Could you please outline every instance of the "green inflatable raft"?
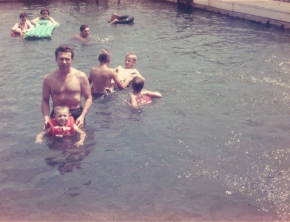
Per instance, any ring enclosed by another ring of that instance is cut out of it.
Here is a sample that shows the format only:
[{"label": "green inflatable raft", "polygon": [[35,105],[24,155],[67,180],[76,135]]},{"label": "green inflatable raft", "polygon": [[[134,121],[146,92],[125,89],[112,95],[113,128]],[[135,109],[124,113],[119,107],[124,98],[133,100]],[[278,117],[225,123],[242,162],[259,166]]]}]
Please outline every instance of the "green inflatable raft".
[{"label": "green inflatable raft", "polygon": [[53,33],[54,28],[59,26],[59,24],[53,25],[46,25],[48,24],[52,24],[51,21],[47,20],[38,20],[40,21],[36,21],[41,25],[39,26],[37,26],[32,30],[27,31],[24,35],[23,38],[48,38],[52,36],[52,31]]}]

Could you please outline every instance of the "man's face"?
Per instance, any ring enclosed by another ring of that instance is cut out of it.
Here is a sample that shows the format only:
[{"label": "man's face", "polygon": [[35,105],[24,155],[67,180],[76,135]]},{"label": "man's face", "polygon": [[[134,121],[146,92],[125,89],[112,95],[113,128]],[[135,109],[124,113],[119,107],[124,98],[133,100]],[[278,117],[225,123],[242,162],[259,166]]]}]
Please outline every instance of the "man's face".
[{"label": "man's face", "polygon": [[128,69],[132,68],[133,67],[135,63],[134,60],[129,57],[126,57],[125,60],[125,68]]},{"label": "man's face", "polygon": [[82,31],[81,30],[81,35],[83,38],[87,38],[89,36],[90,30],[88,27],[86,28]]},{"label": "man's face", "polygon": [[26,17],[21,17],[20,19],[22,23],[25,23],[27,21]]},{"label": "man's face", "polygon": [[70,57],[72,56],[71,52],[58,52],[58,57],[57,55],[56,61],[58,65],[59,69],[71,68],[69,67],[71,66],[73,59]]}]

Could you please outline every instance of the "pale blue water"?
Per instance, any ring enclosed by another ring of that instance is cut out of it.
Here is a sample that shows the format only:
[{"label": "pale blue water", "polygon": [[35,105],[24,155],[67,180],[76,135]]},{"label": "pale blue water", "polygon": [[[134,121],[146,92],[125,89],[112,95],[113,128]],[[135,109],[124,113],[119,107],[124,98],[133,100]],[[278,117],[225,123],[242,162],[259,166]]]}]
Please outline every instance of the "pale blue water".
[{"label": "pale blue water", "polygon": [[[117,221],[153,220],[158,221],[264,221],[289,220],[289,165],[289,105],[290,43],[289,32],[273,27],[268,29],[263,25],[203,11],[186,12],[169,3],[158,1],[98,1],[66,1],[57,0],[37,3],[0,3],[1,39],[0,56],[0,133],[0,197],[1,201],[0,214],[2,220],[60,220],[90,221],[94,220]],[[83,149],[72,148],[71,140],[60,144],[34,145],[35,135],[41,130],[43,121],[40,109],[42,78],[57,68],[54,58],[54,49],[61,43],[67,43],[75,47],[74,67],[88,74],[92,66],[98,65],[97,59],[98,51],[105,47],[112,52],[111,68],[123,64],[125,54],[130,51],[136,53],[138,58],[136,67],[146,79],[145,88],[160,91],[164,96],[138,112],[133,112],[124,101],[128,99],[129,89],[95,100],[87,117],[86,130],[89,136]],[[26,11],[31,19],[37,16],[44,5],[51,9],[51,16],[61,25],[54,30],[52,38],[33,41],[10,37],[10,30],[22,11]],[[119,25],[107,26],[107,21],[112,12],[133,15],[135,19],[134,25]],[[79,26],[84,23],[90,25],[92,40],[88,43],[81,43],[70,38],[79,32]]]}]

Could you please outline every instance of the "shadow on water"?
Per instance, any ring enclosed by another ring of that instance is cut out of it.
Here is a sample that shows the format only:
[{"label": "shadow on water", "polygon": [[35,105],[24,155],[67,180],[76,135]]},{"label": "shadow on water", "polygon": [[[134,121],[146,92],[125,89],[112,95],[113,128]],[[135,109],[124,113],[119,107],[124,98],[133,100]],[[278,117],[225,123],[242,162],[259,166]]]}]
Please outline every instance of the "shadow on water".
[{"label": "shadow on water", "polygon": [[72,172],[78,169],[82,169],[86,164],[84,160],[94,149],[93,147],[97,144],[94,141],[94,131],[88,127],[86,127],[86,131],[87,135],[84,145],[77,147],[74,145],[79,139],[78,135],[74,135],[73,137],[59,138],[52,138],[48,141],[48,145],[49,149],[56,151],[56,156],[50,157],[45,158],[46,163],[50,166],[57,167],[57,170],[62,174]]}]

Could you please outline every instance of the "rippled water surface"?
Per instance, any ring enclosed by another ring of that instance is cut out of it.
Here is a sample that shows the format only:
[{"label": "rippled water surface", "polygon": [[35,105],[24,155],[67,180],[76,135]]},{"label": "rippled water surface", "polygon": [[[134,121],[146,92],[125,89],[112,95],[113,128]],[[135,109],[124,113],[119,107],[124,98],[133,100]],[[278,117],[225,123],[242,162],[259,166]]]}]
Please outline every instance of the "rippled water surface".
[{"label": "rippled water surface", "polygon": [[[0,214],[2,220],[74,220],[135,221],[139,220],[241,221],[263,221],[290,220],[290,195],[289,182],[290,167],[289,106],[290,44],[289,31],[228,17],[213,13],[195,10],[187,12],[173,4],[157,1],[142,0],[112,1],[98,0],[67,1],[55,0],[49,1],[0,3],[1,38],[0,57],[0,159]],[[88,137],[83,148],[74,148],[71,140],[39,145],[34,144],[35,135],[41,130],[43,121],[40,109],[42,78],[57,68],[54,57],[54,49],[61,43],[71,44],[75,49],[74,67],[88,74],[92,66],[98,65],[97,54],[104,47],[112,52],[111,68],[123,64],[125,54],[130,51],[136,53],[138,58],[136,67],[146,79],[145,88],[159,91],[163,94],[162,98],[138,111],[132,111],[126,104],[130,90],[120,91],[104,98],[95,98],[87,119],[86,130]],[[45,6],[51,10],[51,16],[61,24],[54,31],[51,39],[27,40],[10,36],[10,30],[22,11],[26,11],[31,19],[38,16],[40,9]],[[113,12],[135,16],[135,24],[107,26],[107,20]],[[91,41],[84,44],[71,38],[78,33],[81,24],[89,24],[91,32]]]}]

